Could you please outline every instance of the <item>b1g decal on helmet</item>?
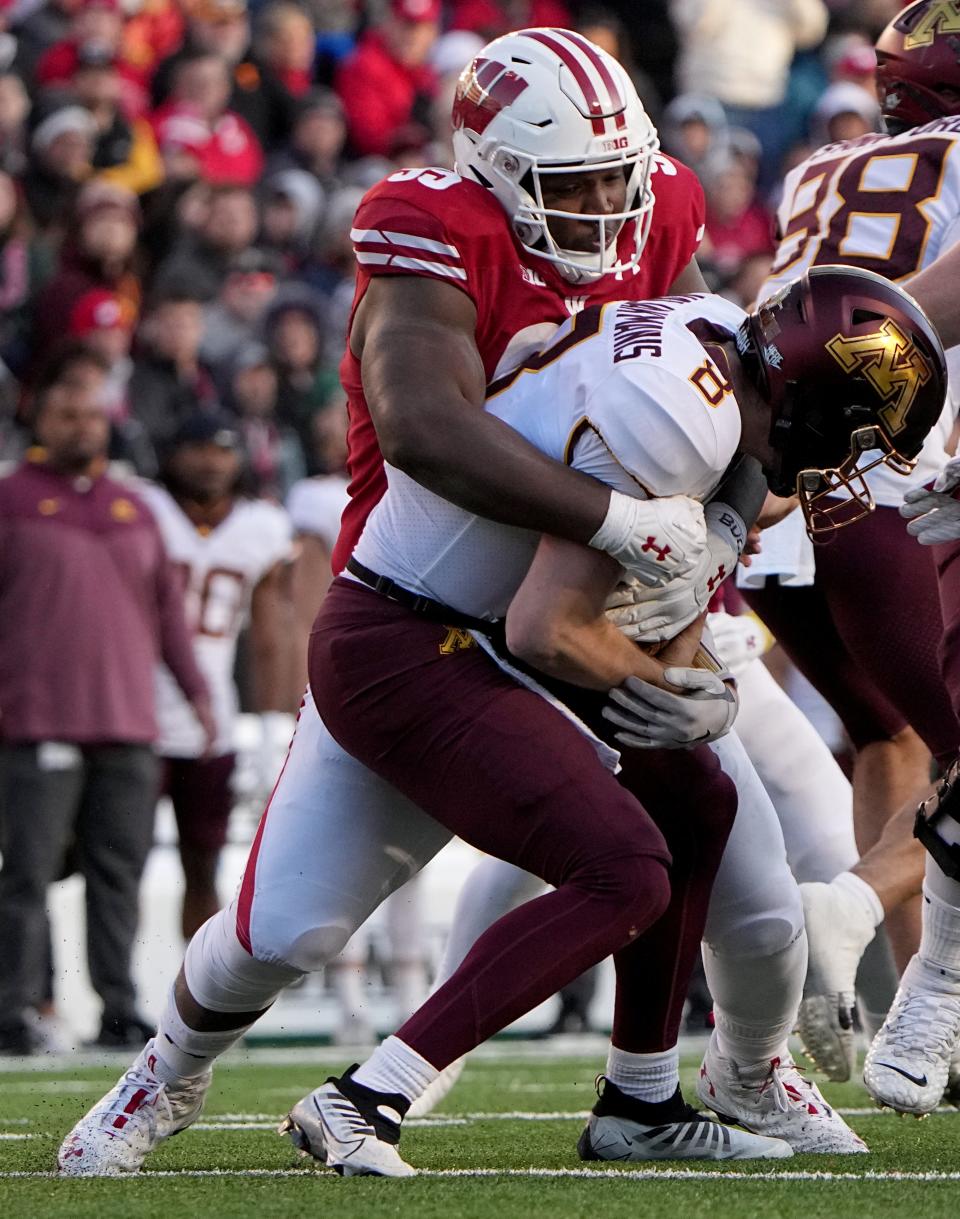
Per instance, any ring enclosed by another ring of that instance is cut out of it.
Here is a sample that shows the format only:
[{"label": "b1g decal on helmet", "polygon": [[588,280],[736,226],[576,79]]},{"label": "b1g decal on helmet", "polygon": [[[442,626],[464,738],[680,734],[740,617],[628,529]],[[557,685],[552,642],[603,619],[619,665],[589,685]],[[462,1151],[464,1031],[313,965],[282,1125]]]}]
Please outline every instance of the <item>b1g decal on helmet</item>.
[{"label": "b1g decal on helmet", "polygon": [[937,34],[960,33],[960,4],[955,0],[935,0],[926,10],[904,39],[904,49],[909,50],[931,46]]},{"label": "b1g decal on helmet", "polygon": [[933,374],[930,365],[914,343],[893,320],[886,319],[874,333],[849,337],[838,333],[826,344],[826,348],[848,374],[857,372],[874,387],[885,404],[877,413],[890,435],[897,435],[906,427],[908,413],[921,387],[927,384]]}]

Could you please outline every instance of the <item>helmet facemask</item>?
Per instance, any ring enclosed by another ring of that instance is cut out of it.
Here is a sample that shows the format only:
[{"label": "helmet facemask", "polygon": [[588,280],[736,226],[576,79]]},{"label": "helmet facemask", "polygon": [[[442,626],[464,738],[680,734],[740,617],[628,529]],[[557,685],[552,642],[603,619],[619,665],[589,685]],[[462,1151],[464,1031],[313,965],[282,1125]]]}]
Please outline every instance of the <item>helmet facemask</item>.
[{"label": "helmet facemask", "polygon": [[[853,432],[850,439],[850,456],[835,468],[801,470],[796,476],[796,489],[808,536],[814,541],[822,541],[837,530],[856,522],[873,512],[876,505],[872,492],[864,477],[868,471],[884,465],[904,477],[914,469],[917,460],[904,457],[893,448],[879,427],[864,427]],[[878,451],[878,455],[868,459],[868,454]]]},{"label": "helmet facemask", "polygon": [[[533,253],[555,264],[562,275],[573,282],[591,282],[608,274],[626,274],[638,266],[649,231],[654,201],[650,180],[653,159],[651,150],[624,154],[620,159],[587,166],[541,165],[531,168],[529,177],[534,190],[529,203],[521,203],[514,215],[514,228],[525,247]],[[626,177],[626,205],[623,211],[603,215],[592,213],[574,213],[544,206],[542,181],[550,176],[578,172],[602,172],[621,166]],[[560,248],[550,229],[550,218],[596,223],[598,231],[598,248],[596,252],[583,252]],[[622,258],[619,253],[619,239],[624,226],[632,220],[636,225],[636,238]],[[536,235],[536,241],[529,242],[519,235],[529,227]]]},{"label": "helmet facemask", "polygon": [[[837,417],[832,420],[813,412],[794,409],[797,385],[789,382],[783,397],[774,408],[770,432],[770,443],[776,455],[774,465],[765,470],[772,492],[781,496],[797,495],[810,539],[822,542],[828,535],[873,513],[876,503],[864,475],[882,465],[904,477],[914,469],[917,461],[896,450],[882,427],[871,421],[871,410],[853,405],[841,409]],[[830,432],[834,439],[829,445],[839,458],[834,465],[824,464],[825,449]],[[857,427],[858,415],[863,422]]]}]

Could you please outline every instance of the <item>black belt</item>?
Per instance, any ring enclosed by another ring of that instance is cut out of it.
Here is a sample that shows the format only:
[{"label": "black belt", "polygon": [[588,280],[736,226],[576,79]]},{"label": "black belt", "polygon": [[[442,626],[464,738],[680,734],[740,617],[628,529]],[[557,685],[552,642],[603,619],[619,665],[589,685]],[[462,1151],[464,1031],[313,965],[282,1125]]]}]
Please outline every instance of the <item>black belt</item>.
[{"label": "black belt", "polygon": [[346,569],[366,586],[418,615],[445,626],[452,626],[479,631],[487,635],[497,630],[498,623],[471,616],[430,598],[416,594],[398,584],[389,577],[373,572],[351,556],[347,561]]},{"label": "black belt", "polygon": [[571,685],[542,673],[512,654],[506,646],[505,619],[490,621],[468,615],[425,596],[416,594],[387,577],[373,572],[351,556],[345,568],[366,586],[424,618],[442,625],[478,631],[488,638],[495,652],[512,667],[528,674],[583,719],[598,736],[614,748],[618,747],[612,738],[615,728],[599,714],[606,701],[606,694]]}]

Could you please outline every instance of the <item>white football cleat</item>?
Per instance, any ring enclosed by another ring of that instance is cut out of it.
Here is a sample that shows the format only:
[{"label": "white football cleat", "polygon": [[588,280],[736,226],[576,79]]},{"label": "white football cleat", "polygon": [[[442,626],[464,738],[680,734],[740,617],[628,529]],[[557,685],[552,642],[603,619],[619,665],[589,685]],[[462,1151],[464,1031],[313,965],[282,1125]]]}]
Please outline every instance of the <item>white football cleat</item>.
[{"label": "white football cleat", "polygon": [[714,1033],[701,1066],[697,1090],[702,1103],[728,1122],[735,1122],[753,1132],[784,1140],[795,1153],[838,1154],[856,1154],[868,1152],[866,1144],[829,1105],[814,1084],[803,1077],[791,1058],[773,1058],[764,1073],[743,1075],[734,1061],[719,1054]]},{"label": "white football cleat", "polygon": [[862,955],[876,933],[876,929],[863,905],[844,889],[827,883],[809,882],[800,885],[809,953],[807,973],[798,1017],[797,1030],[807,1055],[832,1081],[841,1082],[850,1079],[856,1064],[854,1020],[856,974]]},{"label": "white football cleat", "polygon": [[940,971],[925,965],[916,954],[908,964],[893,1003],[882,1027],[870,1046],[864,1066],[864,1082],[872,1097],[882,1106],[887,1106],[899,1112],[922,1116],[934,1110],[943,1096],[948,1083],[951,1061],[960,1036],[960,981],[946,978]]},{"label": "white football cleat", "polygon": [[343,1176],[367,1175],[393,1177],[416,1176],[416,1170],[402,1159],[397,1149],[401,1123],[409,1103],[403,1095],[377,1092],[355,1082],[352,1077],[359,1064],[354,1064],[339,1078],[332,1077],[297,1103],[278,1128],[278,1134],[288,1134],[300,1154],[311,1156]]},{"label": "white football cleat", "polygon": [[61,1145],[57,1156],[60,1174],[70,1176],[116,1176],[139,1171],[147,1154],[168,1138],[189,1126],[200,1114],[212,1077],[210,1069],[198,1077],[182,1080],[175,1085],[162,1083],[152,1071],[154,1040],[150,1040],[130,1068],[118,1082],[73,1128]]},{"label": "white football cleat", "polygon": [[408,1118],[418,1118],[428,1115],[447,1095],[457,1083],[463,1071],[466,1061],[465,1056],[455,1060],[442,1070],[436,1078],[417,1099],[412,1102],[406,1116]]},{"label": "white football cleat", "polygon": [[679,1088],[670,1100],[658,1103],[647,1103],[626,1094],[601,1075],[597,1081],[599,1098],[578,1141],[578,1153],[582,1160],[631,1162],[677,1160],[742,1160],[790,1158],[794,1153],[785,1142],[724,1125],[697,1111],[684,1102]]}]

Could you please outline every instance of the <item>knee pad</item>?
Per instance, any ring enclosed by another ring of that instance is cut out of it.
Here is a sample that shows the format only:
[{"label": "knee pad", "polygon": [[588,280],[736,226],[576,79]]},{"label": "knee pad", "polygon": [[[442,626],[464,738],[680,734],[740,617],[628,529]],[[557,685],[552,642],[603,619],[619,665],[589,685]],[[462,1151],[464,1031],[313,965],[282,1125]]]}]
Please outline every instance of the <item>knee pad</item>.
[{"label": "knee pad", "polygon": [[732,957],[757,957],[781,952],[793,942],[803,929],[804,923],[802,902],[798,886],[788,874],[790,884],[782,887],[767,886],[736,896],[729,902],[711,903],[703,939],[716,954]]},{"label": "knee pad", "polygon": [[953,880],[960,880],[960,760],[956,760],[948,769],[934,794],[919,806],[914,825],[914,834],[934,860],[946,877]]},{"label": "knee pad", "polygon": [[301,976],[304,971],[279,962],[264,961],[250,955],[236,936],[236,908],[231,905],[207,921],[198,931],[188,945],[184,961],[184,974],[189,992],[200,1005],[212,1011],[229,1013],[257,1011],[269,1006],[283,989]]},{"label": "knee pad", "polygon": [[337,925],[311,928],[301,931],[293,941],[281,949],[281,956],[287,965],[301,972],[314,972],[321,969],[342,951],[353,933],[353,930]]},{"label": "knee pad", "polygon": [[705,940],[712,952],[719,956],[744,958],[767,957],[783,951],[795,941],[803,927],[801,907],[798,918],[793,918],[790,911],[768,912],[761,914],[752,914],[739,922],[715,929],[708,928]]}]

